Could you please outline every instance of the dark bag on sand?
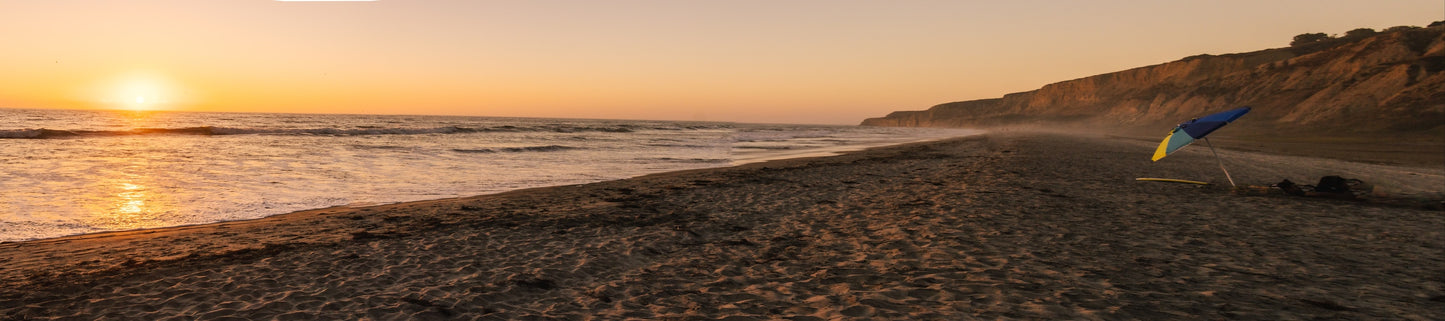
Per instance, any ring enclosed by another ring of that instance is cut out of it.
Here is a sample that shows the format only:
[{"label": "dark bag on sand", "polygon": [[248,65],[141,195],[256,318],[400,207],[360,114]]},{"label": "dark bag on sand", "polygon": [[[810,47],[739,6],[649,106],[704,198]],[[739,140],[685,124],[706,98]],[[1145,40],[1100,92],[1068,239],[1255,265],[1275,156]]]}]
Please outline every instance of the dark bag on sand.
[{"label": "dark bag on sand", "polygon": [[1299,185],[1295,184],[1289,180],[1286,179],[1275,185],[1286,193],[1292,195],[1301,196],[1305,196],[1306,192],[1302,189],[1301,189]]},{"label": "dark bag on sand", "polygon": [[1343,193],[1347,194],[1351,192],[1347,180],[1339,176],[1325,176],[1320,179],[1319,183],[1315,186],[1314,191],[1321,193]]},{"label": "dark bag on sand", "polygon": [[1342,199],[1357,199],[1354,190],[1365,191],[1367,188],[1362,188],[1364,183],[1357,179],[1345,179],[1339,176],[1323,176],[1317,185],[1313,186],[1307,185],[1298,185],[1286,179],[1275,185],[1287,194],[1299,196],[1312,196]]}]

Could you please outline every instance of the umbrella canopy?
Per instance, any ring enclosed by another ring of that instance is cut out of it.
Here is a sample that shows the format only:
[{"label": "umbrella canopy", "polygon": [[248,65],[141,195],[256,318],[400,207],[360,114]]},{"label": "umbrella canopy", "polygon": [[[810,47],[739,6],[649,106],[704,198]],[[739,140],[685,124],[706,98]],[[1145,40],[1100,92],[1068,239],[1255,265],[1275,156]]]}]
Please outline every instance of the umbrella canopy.
[{"label": "umbrella canopy", "polygon": [[[1182,123],[1175,127],[1156,149],[1151,160],[1156,161],[1191,143],[1196,139],[1204,139],[1208,143],[1207,135],[1242,116],[1250,111],[1250,107],[1242,107],[1209,115]],[[1225,174],[1231,185],[1236,186],[1233,181],[1218,154],[1210,144],[1211,151],[1215,154],[1216,159],[1219,163],[1221,169]]]},{"label": "umbrella canopy", "polygon": [[1209,115],[1182,123],[1172,129],[1170,133],[1160,144],[1153,155],[1152,160],[1156,161],[1191,143],[1196,139],[1203,138],[1207,135],[1242,116],[1250,111],[1251,107],[1242,107]]}]

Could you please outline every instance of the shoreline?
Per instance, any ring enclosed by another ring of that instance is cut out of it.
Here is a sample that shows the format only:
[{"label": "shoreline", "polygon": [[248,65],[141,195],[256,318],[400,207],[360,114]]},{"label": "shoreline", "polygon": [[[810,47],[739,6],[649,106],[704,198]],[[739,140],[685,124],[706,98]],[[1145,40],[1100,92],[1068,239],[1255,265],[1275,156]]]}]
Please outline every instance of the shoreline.
[{"label": "shoreline", "polygon": [[[305,210],[269,215],[265,217],[247,218],[243,220],[215,221],[210,223],[187,224],[180,226],[138,228],[131,230],[97,231],[93,233],[69,234],[69,236],[44,237],[40,239],[9,241],[0,241],[0,244],[19,243],[30,243],[30,241],[40,241],[62,239],[68,239],[73,236],[79,239],[91,239],[91,237],[102,237],[106,234],[127,233],[145,233],[151,230],[168,230],[168,228],[180,228],[212,226],[210,224],[243,223],[247,221],[262,220],[279,215],[286,215],[328,210],[338,210],[338,208],[359,208],[378,207],[382,205],[405,204],[409,202],[418,202],[459,200],[463,198],[484,197],[484,195],[504,194],[504,192],[523,191],[527,189],[565,187],[584,184],[569,184],[567,185],[548,185],[548,187],[538,187],[522,188],[465,197],[436,198],[432,200],[384,202],[384,204],[334,205],[334,207],[312,208]],[[762,156],[743,160],[735,160],[719,168],[727,168],[758,163],[775,162],[779,160],[818,158],[827,158],[840,155],[883,147],[913,145],[920,143],[938,142],[938,140],[960,139],[987,133],[979,129],[978,132],[954,137],[935,137],[931,139],[907,140],[907,142],[888,143],[875,143],[871,145],[832,147],[832,150],[822,146],[817,150],[813,150],[785,155]],[[705,171],[718,168],[699,168],[639,175],[621,179],[641,178],[640,176],[667,174],[671,172]],[[618,181],[618,179],[608,179],[608,181]]]},{"label": "shoreline", "polygon": [[[651,174],[614,181],[527,189],[479,196],[353,208],[326,208],[242,221],[84,235],[0,244],[0,303],[0,315],[42,319],[114,314],[137,319],[176,316],[267,318],[290,314],[320,318],[463,316],[504,319],[530,316],[572,318],[796,317],[801,318],[871,317],[887,319],[976,317],[1038,318],[1399,317],[1441,318],[1445,309],[1429,303],[1445,296],[1439,276],[1445,239],[1433,227],[1445,226],[1441,211],[1329,200],[1233,195],[1217,184],[1203,187],[1133,183],[1132,177],[1161,176],[1222,179],[1208,154],[1193,150],[1150,164],[1148,144],[1118,139],[1015,133],[988,133],[978,136],[878,147],[836,156],[779,160],[736,166]],[[1252,162],[1230,167],[1240,183],[1267,184],[1281,176],[1300,181],[1317,172],[1354,170],[1405,195],[1439,193],[1442,173],[1419,169],[1238,152],[1227,157]]]},{"label": "shoreline", "polygon": [[[467,196],[377,204],[373,203],[358,205],[340,205],[328,207],[302,210],[256,218],[172,226],[86,233],[17,241],[0,241],[0,244],[35,242],[68,238],[83,238],[100,237],[108,234],[123,233],[139,233],[153,230],[180,229],[199,227],[216,224],[234,223],[266,219],[277,216],[337,209],[355,209],[418,202],[442,201],[478,197],[531,189],[543,189],[563,186],[582,185],[591,183],[559,185],[531,187],[486,194]],[[831,148],[818,148],[818,150],[789,154],[751,158],[740,161],[734,161],[725,166],[719,167],[680,170],[645,174],[621,179],[629,179],[651,175],[700,170],[706,170],[796,159],[816,158],[836,156],[849,153],[866,151],[872,149],[935,142],[944,140],[959,139],[986,134],[986,131],[979,130],[978,132],[962,136],[938,138],[931,138],[900,142]]]},{"label": "shoreline", "polygon": [[[939,136],[960,135],[958,130],[912,129],[872,129],[855,126],[702,124],[660,121],[571,123],[539,119],[532,123],[489,123],[474,118],[476,130],[443,133],[436,139],[415,135],[412,129],[465,128],[437,122],[372,129],[363,119],[336,119],[343,127],[377,131],[382,136],[346,134],[338,135],[284,134],[269,144],[245,143],[272,139],[270,134],[215,137],[191,135],[149,135],[143,140],[84,139],[80,140],[26,140],[16,152],[35,146],[63,145],[71,147],[37,156],[11,155],[20,159],[5,176],[17,184],[8,198],[10,207],[0,211],[0,242],[14,242],[111,231],[203,224],[251,219],[334,206],[356,207],[497,193],[515,189],[596,182],[674,170],[726,166],[733,160],[752,161],[797,157],[798,151],[830,151],[849,145],[897,144]],[[149,163],[127,158],[94,158],[72,153],[131,142],[145,145],[170,146],[146,153]],[[195,148],[212,144],[237,144],[262,147],[217,154]],[[288,129],[277,123],[260,122],[253,127],[268,132],[311,129]],[[163,132],[190,133],[182,128]]]}]

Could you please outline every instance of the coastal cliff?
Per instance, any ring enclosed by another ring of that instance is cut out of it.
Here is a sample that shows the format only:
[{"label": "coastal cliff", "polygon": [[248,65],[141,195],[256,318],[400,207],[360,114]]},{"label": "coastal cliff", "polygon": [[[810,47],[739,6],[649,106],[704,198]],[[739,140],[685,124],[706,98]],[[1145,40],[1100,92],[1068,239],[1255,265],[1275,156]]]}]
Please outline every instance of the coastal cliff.
[{"label": "coastal cliff", "polygon": [[1248,121],[1238,125],[1253,127],[1259,135],[1316,132],[1334,135],[1402,135],[1445,139],[1445,45],[1445,25],[1437,23],[1428,28],[1398,27],[1377,33],[1362,35],[1351,32],[1351,36],[1247,53],[1191,56],[1177,61],[1049,84],[1036,90],[1005,95],[1000,98],[944,103],[922,111],[897,111],[884,117],[865,119],[861,125],[932,127],[987,127],[1020,125],[1107,126],[1124,130],[1149,128],[1158,131],[1194,117],[1239,106],[1254,107]]}]

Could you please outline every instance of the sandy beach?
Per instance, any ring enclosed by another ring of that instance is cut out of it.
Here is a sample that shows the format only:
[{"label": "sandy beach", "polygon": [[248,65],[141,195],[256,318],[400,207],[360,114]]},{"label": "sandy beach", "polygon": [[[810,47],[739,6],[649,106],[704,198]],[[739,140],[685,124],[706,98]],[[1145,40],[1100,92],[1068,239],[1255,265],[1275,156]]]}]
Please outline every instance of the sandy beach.
[{"label": "sandy beach", "polygon": [[[591,184],[531,189],[492,195],[358,208],[327,208],[248,221],[0,243],[0,320],[506,320],[510,319],[817,320],[850,319],[946,320],[999,319],[1088,320],[1154,320],[1445,319],[1445,211],[1440,210],[1445,168],[1383,165],[1225,149],[1220,152],[1238,184],[1267,185],[1286,179],[1309,185],[1328,174],[1370,182],[1389,202],[1233,194],[1208,149],[1195,145],[1156,163],[1148,160],[1157,142],[1116,138],[998,131],[980,136],[878,148],[839,156],[775,161],[733,167],[668,173]],[[1212,181],[1208,186],[1134,181],[1139,176]]]}]

